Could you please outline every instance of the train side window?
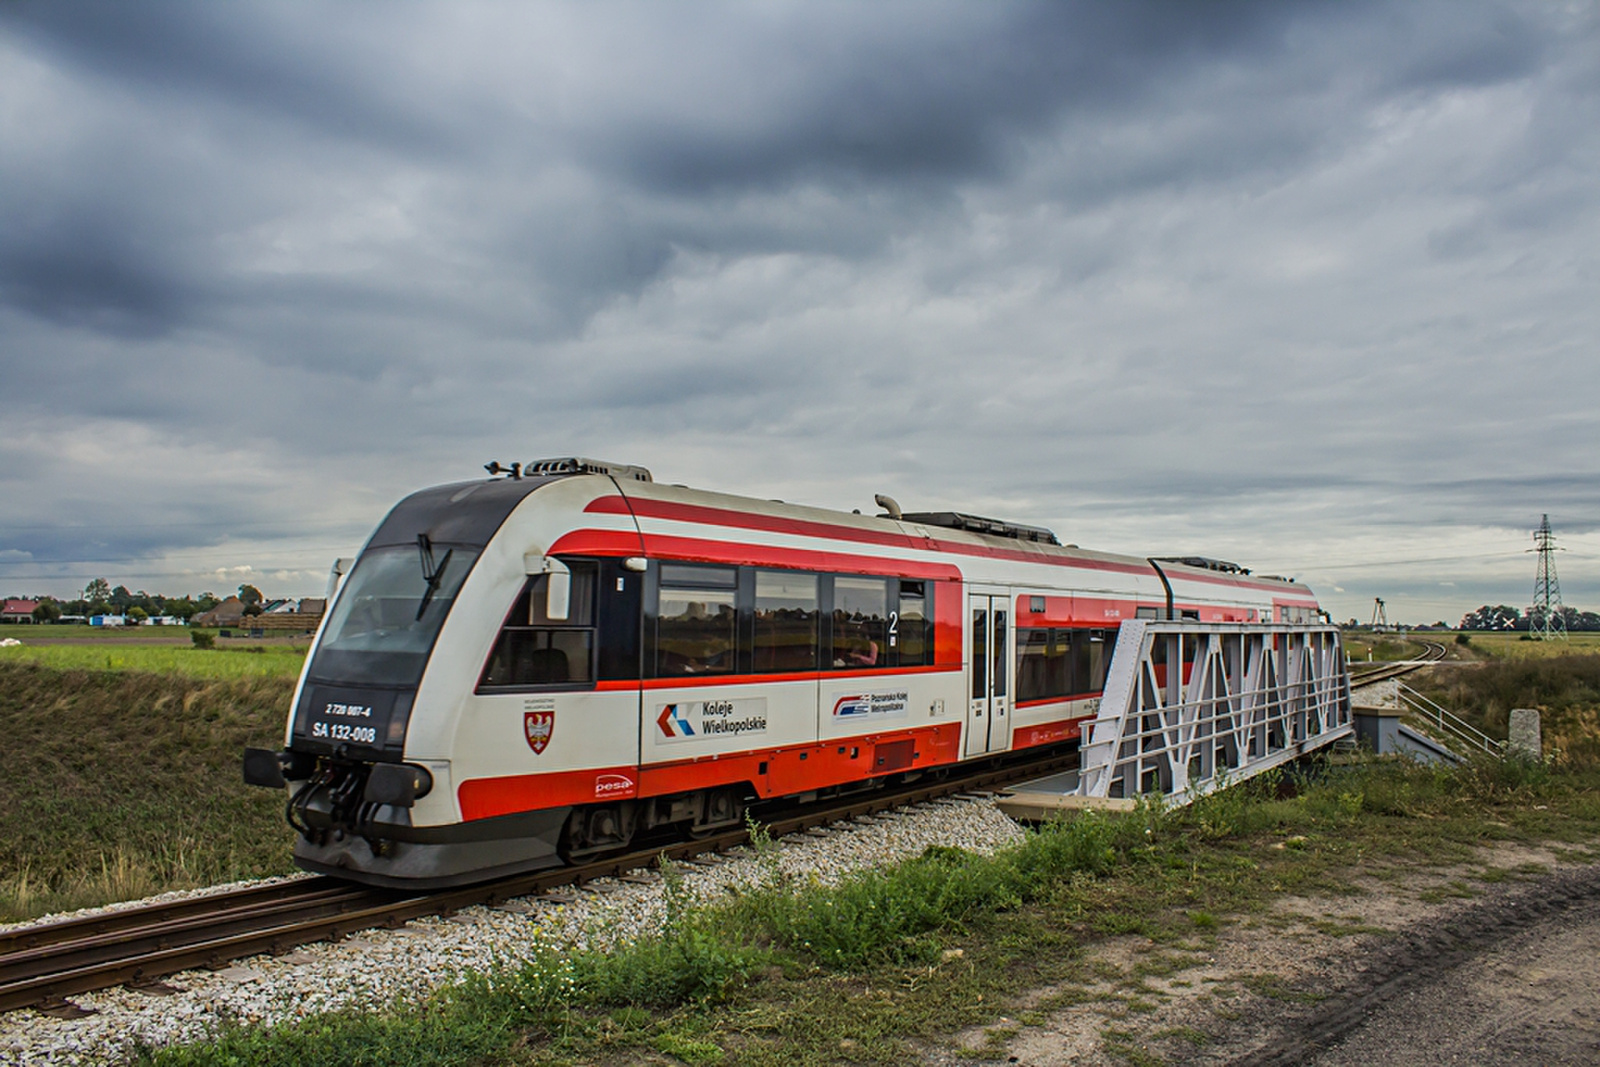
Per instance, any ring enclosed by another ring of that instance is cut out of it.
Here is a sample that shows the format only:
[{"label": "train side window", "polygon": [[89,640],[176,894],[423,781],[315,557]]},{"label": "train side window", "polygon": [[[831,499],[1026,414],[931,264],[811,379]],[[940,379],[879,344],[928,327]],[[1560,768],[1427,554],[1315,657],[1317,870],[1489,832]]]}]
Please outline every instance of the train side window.
[{"label": "train side window", "polygon": [[1077,695],[1092,692],[1095,687],[1091,684],[1090,661],[1090,631],[1083,629],[1076,629],[1068,632],[1067,636],[1070,647],[1070,664],[1069,671],[1073,694]]},{"label": "train side window", "polygon": [[628,570],[621,559],[605,559],[600,561],[598,586],[599,600],[596,608],[598,644],[598,678],[602,680],[638,680],[640,676],[641,612],[645,582],[643,574]]},{"label": "train side window", "polygon": [[1049,664],[1051,649],[1051,630],[1038,628],[1025,628],[1017,631],[1018,664],[1016,686],[1016,698],[1018,703],[1060,695],[1052,690],[1049,681]]},{"label": "train side window", "polygon": [[888,583],[885,578],[834,577],[833,588],[832,667],[842,669],[886,665],[888,626]]},{"label": "train side window", "polygon": [[736,670],[737,600],[737,572],[736,568],[665,564],[661,567],[656,636],[656,674],[661,677],[732,673]]},{"label": "train side window", "polygon": [[1069,629],[1053,629],[1051,633],[1051,647],[1047,673],[1052,694],[1064,697],[1073,695],[1076,691],[1075,686],[1073,651],[1073,631]]},{"label": "train side window", "polygon": [[1106,646],[1106,631],[1097,629],[1088,632],[1088,652],[1087,677],[1089,691],[1097,692],[1103,690],[1108,658]]},{"label": "train side window", "polygon": [[899,582],[898,610],[891,618],[890,646],[897,654],[896,664],[900,666],[920,666],[932,664],[933,650],[932,607],[930,602],[932,591],[927,582],[904,580]]},{"label": "train side window", "polygon": [[551,621],[546,614],[549,575],[532,576],[516,600],[496,640],[480,678],[479,687],[485,689],[571,684],[586,685],[592,682],[595,640],[594,619],[596,569],[594,563],[570,562],[571,582],[568,619]]},{"label": "train side window", "polygon": [[994,614],[993,687],[993,693],[995,697],[1006,696],[1007,650],[1006,644],[1007,632],[1007,611],[997,609]]},{"label": "train side window", "polygon": [[816,670],[818,661],[818,575],[794,572],[757,570],[755,576],[753,670],[758,673],[775,673]]}]

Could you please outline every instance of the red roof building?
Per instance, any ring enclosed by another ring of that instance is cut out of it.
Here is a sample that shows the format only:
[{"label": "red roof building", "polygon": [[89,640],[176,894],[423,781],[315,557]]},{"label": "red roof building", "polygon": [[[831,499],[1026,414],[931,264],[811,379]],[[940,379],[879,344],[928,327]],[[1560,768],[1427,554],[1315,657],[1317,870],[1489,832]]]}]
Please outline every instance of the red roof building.
[{"label": "red roof building", "polygon": [[29,623],[34,623],[33,612],[38,606],[39,601],[14,598],[6,598],[0,608],[0,622]]}]

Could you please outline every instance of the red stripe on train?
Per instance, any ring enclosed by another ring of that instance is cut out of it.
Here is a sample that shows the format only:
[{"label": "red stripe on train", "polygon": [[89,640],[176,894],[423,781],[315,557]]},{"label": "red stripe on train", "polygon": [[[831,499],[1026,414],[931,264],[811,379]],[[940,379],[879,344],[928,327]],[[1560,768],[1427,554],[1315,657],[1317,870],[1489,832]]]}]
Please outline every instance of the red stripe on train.
[{"label": "red stripe on train", "polygon": [[[597,498],[584,509],[591,513],[624,514],[697,524],[756,530],[798,536],[1001,559],[1155,577],[1154,569],[1148,565],[1054,555],[1050,553],[1021,551],[928,538],[924,544],[909,536],[886,531],[868,530],[812,520],[762,514],[664,500],[628,498],[612,495]],[[1174,572],[1173,579],[1277,593],[1285,592],[1283,585],[1215,575]]]},{"label": "red stripe on train", "polygon": [[637,767],[627,766],[471,779],[457,787],[462,818],[467,821],[553,807],[674,794],[692,790],[750,783],[761,798],[779,796],[862,780],[902,770],[930,768],[959,760],[960,723],[949,723],[924,728]]}]

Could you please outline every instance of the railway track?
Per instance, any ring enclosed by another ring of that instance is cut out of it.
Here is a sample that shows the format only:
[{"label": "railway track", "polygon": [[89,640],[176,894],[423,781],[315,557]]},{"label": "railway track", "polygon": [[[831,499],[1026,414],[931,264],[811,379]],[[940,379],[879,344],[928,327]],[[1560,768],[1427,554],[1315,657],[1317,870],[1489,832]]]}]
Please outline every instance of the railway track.
[{"label": "railway track", "polygon": [[[281,955],[308,943],[341,938],[371,928],[395,928],[420,917],[452,913],[476,905],[493,906],[606,877],[617,877],[658,864],[662,856],[679,861],[745,844],[749,836],[743,828],[689,841],[677,841],[612,856],[583,865],[521,875],[467,887],[425,892],[373,889],[318,875],[0,932],[0,1012],[29,1007],[67,1017],[86,1013],[67,998],[118,984],[157,993],[173,991],[159,979],[192,968],[221,968],[236,960],[262,954]],[[877,792],[819,808],[777,811],[763,824],[774,838],[956,794],[993,789],[1077,766],[1076,751]]]},{"label": "railway track", "polygon": [[1422,658],[1416,660],[1406,661],[1359,672],[1351,670],[1351,689],[1357,689],[1401,676],[1443,660],[1447,654],[1447,646],[1434,642],[1422,642],[1425,648]]},{"label": "railway track", "polygon": [[[155,992],[168,991],[160,979],[193,968],[221,968],[233,961],[261,954],[281,955],[308,943],[339,939],[370,928],[397,928],[417,918],[451,913],[476,905],[491,906],[657,865],[661,857],[684,861],[700,853],[725,851],[748,841],[747,831],[740,829],[689,841],[676,841],[643,848],[578,866],[538,872],[456,889],[422,892],[366,888],[323,876],[311,876],[0,932],[0,1012],[29,1007],[67,1016],[82,1012],[68,997],[118,985]],[[820,808],[774,811],[765,824],[775,838],[963,792],[993,789],[1076,766],[1076,751],[870,794]],[[1444,659],[1446,646],[1428,641],[1423,658],[1352,674],[1351,689],[1372,685]]]}]

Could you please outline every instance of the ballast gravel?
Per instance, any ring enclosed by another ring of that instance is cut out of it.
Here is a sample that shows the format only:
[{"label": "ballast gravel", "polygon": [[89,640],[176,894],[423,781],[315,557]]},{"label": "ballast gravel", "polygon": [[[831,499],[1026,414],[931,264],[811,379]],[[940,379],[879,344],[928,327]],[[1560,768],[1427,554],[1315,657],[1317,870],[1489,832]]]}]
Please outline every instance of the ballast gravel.
[{"label": "ballast gravel", "polygon": [[[367,930],[341,942],[306,945],[282,957],[260,956],[238,961],[224,971],[187,971],[160,980],[177,992],[150,995],[120,987],[72,997],[72,1002],[96,1014],[65,1020],[26,1009],[0,1016],[0,1064],[93,1064],[123,1060],[140,1044],[151,1046],[201,1039],[222,1022],[268,1025],[351,1007],[382,1008],[400,1000],[417,998],[475,972],[525,959],[552,948],[609,948],[661,929],[667,902],[661,878],[637,880],[600,880],[567,892],[568,902],[533,896],[492,908],[474,906],[448,918],[423,918],[395,930]],[[851,871],[887,865],[919,854],[933,844],[988,854],[1020,840],[1023,832],[986,797],[941,801],[832,827],[824,835],[802,834],[780,839],[772,856],[760,857],[746,848],[722,855],[719,862],[679,863],[683,896],[694,903],[710,903],[737,889],[760,887],[777,871],[802,883],[832,884]]]}]

